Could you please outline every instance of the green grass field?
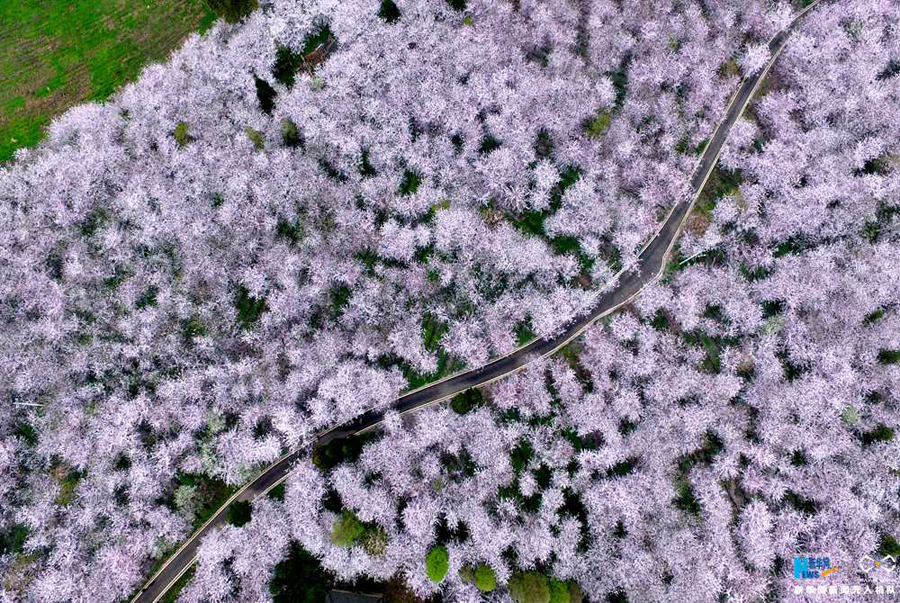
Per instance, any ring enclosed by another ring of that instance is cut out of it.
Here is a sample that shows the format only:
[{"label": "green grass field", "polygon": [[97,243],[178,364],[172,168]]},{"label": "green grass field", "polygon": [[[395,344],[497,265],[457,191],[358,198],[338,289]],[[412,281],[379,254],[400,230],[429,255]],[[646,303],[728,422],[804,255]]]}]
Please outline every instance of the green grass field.
[{"label": "green grass field", "polygon": [[79,103],[106,99],[121,85],[136,78],[147,63],[164,60],[192,31],[205,30],[216,17],[201,0],[0,0],[0,162],[9,161],[17,148],[33,146],[39,142],[52,118]]}]

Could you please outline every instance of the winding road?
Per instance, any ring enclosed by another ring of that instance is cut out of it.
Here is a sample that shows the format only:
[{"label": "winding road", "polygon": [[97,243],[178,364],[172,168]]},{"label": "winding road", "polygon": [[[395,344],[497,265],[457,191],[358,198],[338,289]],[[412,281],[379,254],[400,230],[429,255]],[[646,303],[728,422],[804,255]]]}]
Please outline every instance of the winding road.
[{"label": "winding road", "polygon": [[[743,80],[730,100],[723,119],[713,133],[691,177],[690,184],[692,195],[674,205],[654,236],[639,254],[639,269],[619,272],[617,286],[601,295],[591,311],[578,319],[552,340],[539,338],[483,366],[456,374],[406,393],[393,402],[391,408],[402,413],[409,413],[448,399],[466,390],[487,384],[516,372],[535,360],[552,354],[576,338],[597,320],[620,309],[662,276],[676,239],[715,166],[732,126],[742,113],[780,53],[802,16],[822,0],[816,0],[795,15],[789,25],[775,35],[769,42],[770,60],[757,73]],[[234,501],[252,501],[284,481],[291,472],[295,462],[309,454],[311,449],[336,439],[363,433],[377,428],[383,420],[385,411],[368,411],[349,423],[320,434],[314,442],[284,455],[233,496],[177,550],[135,596],[130,603],[156,603],[167,591],[197,561],[197,551],[203,536],[224,525],[229,507]]]}]

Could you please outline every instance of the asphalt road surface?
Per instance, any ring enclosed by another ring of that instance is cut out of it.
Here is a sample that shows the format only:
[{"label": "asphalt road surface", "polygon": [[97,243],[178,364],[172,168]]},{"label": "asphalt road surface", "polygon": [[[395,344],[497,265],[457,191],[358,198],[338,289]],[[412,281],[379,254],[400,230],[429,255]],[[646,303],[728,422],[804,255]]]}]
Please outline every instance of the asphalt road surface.
[{"label": "asphalt road surface", "polygon": [[[771,57],[766,66],[754,75],[744,80],[730,101],[724,117],[709,140],[690,180],[691,193],[689,198],[676,203],[654,236],[639,255],[638,269],[620,273],[616,286],[601,295],[592,310],[575,321],[560,334],[550,339],[538,338],[507,355],[482,366],[450,377],[402,395],[391,407],[401,413],[408,413],[445,400],[468,389],[486,384],[514,373],[536,359],[550,355],[574,339],[598,319],[621,308],[662,275],[674,243],[689,213],[713,169],[732,126],[742,113],[802,16],[821,0],[817,0],[795,16],[790,24],[771,39],[769,46]],[[203,536],[223,525],[230,505],[235,501],[252,501],[286,479],[296,461],[309,455],[311,449],[337,439],[376,429],[383,420],[384,411],[369,411],[351,422],[322,434],[309,446],[295,450],[282,457],[236,494],[173,555],[132,600],[132,603],[154,603],[196,562],[196,553]]]}]

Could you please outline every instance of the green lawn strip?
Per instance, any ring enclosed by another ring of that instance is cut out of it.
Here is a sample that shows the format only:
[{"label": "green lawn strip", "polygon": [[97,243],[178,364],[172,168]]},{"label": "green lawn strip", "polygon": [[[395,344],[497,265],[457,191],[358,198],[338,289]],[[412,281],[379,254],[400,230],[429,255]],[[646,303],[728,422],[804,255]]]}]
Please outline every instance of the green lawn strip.
[{"label": "green lawn strip", "polygon": [[166,59],[190,32],[208,28],[216,16],[199,0],[162,0],[154,3],[132,0],[21,0],[0,3],[0,70],[5,76],[0,83],[0,161],[10,161],[16,149],[33,146],[40,142],[51,119],[79,103],[104,100],[126,82],[135,80],[147,63]]},{"label": "green lawn strip", "polygon": [[194,575],[197,566],[194,564],[186,571],[181,576],[166,592],[163,597],[159,599],[159,603],[175,603],[181,592]]},{"label": "green lawn strip", "polygon": [[532,328],[531,316],[529,316],[517,323],[514,330],[518,346],[522,346],[532,341],[537,337]]}]

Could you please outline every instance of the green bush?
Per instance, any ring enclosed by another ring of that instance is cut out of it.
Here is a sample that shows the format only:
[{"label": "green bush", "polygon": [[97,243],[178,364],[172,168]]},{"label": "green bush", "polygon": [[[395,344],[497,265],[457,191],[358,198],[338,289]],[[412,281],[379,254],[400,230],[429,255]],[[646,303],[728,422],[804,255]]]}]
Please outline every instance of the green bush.
[{"label": "green bush", "polygon": [[258,8],[258,0],[205,0],[210,9],[229,23],[236,23],[249,14]]},{"label": "green bush", "polygon": [[436,583],[440,583],[445,577],[448,571],[449,563],[449,554],[445,546],[436,546],[431,549],[426,558],[426,573],[429,579]]},{"label": "green bush", "polygon": [[486,564],[480,564],[474,571],[474,583],[479,590],[483,592],[491,592],[496,588],[497,584],[496,576],[493,569]]},{"label": "green bush", "polygon": [[459,571],[460,578],[463,582],[473,584],[483,592],[490,592],[496,589],[497,583],[496,576],[493,569],[488,565],[483,563],[476,566],[463,566]]},{"label": "green bush", "polygon": [[883,424],[880,423],[872,430],[861,434],[861,440],[864,445],[870,445],[879,442],[887,442],[893,439],[894,433],[893,429]]},{"label": "green bush", "polygon": [[537,572],[532,571],[514,575],[510,580],[508,586],[511,597],[518,603],[550,603],[550,593],[549,582],[546,576]]},{"label": "green bush", "polygon": [[252,512],[252,507],[250,501],[234,501],[229,507],[227,514],[226,521],[232,526],[239,527],[243,526],[251,520]]},{"label": "green bush", "polygon": [[265,143],[265,138],[263,133],[250,127],[246,127],[245,132],[253,144],[256,150],[260,150],[264,149]]},{"label": "green bush", "polygon": [[174,137],[179,147],[183,147],[193,140],[189,134],[189,125],[181,120],[176,126],[174,133]]},{"label": "green bush", "polygon": [[262,79],[257,76],[254,76],[256,88],[256,93],[260,105],[260,109],[267,115],[271,115],[275,105],[275,100],[277,96],[277,92],[267,81]]},{"label": "green bush", "polygon": [[455,396],[450,403],[452,410],[458,414],[463,415],[481,405],[483,401],[483,397],[481,393],[477,388],[473,388]]},{"label": "green bush", "polygon": [[303,63],[303,55],[300,53],[295,53],[289,48],[285,46],[279,45],[276,50],[276,60],[272,70],[273,77],[279,82],[289,88],[294,85],[296,72]]},{"label": "green bush", "polygon": [[287,147],[293,148],[302,147],[303,142],[296,124],[290,118],[284,118],[281,122],[281,131],[283,144]]},{"label": "green bush", "polygon": [[366,526],[357,518],[355,514],[349,511],[344,511],[342,515],[335,520],[332,531],[330,536],[331,542],[337,546],[349,548],[361,541],[366,533]]},{"label": "green bush", "polygon": [[877,358],[879,363],[884,364],[900,364],[900,350],[882,349],[878,352]]},{"label": "green bush", "polygon": [[393,0],[382,0],[378,14],[379,17],[388,23],[393,23],[399,20],[401,16],[401,12],[396,4]]},{"label": "green bush", "polygon": [[286,486],[284,482],[282,482],[270,490],[267,494],[268,497],[281,502],[285,502],[284,501],[286,490]]}]

